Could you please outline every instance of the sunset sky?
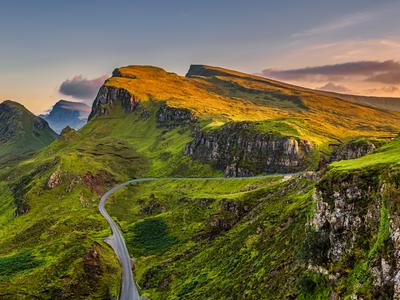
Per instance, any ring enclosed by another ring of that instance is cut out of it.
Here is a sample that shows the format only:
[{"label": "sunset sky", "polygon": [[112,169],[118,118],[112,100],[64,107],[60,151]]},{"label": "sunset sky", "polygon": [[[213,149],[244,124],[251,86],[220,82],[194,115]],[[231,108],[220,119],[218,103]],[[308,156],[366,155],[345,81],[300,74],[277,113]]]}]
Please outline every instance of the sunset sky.
[{"label": "sunset sky", "polygon": [[291,1],[239,1],[231,0],[187,1],[133,1],[72,0],[68,1],[32,0],[3,1],[0,13],[0,101],[10,99],[21,102],[37,114],[43,112],[60,99],[91,102],[99,86],[115,67],[133,64],[156,65],[184,75],[190,64],[209,64],[261,75],[309,87],[349,93],[385,96],[400,96],[400,1],[370,0],[325,1],[317,0]]}]

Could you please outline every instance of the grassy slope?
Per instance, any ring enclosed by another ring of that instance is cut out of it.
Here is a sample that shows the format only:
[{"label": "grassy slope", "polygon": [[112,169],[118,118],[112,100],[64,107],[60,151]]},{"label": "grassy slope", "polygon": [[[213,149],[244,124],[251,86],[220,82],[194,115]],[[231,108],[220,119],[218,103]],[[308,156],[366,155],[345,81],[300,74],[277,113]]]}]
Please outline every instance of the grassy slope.
[{"label": "grassy slope", "polygon": [[[312,209],[312,201],[313,183],[303,179],[282,182],[280,177],[270,177],[263,179],[252,179],[217,181],[169,181],[148,183],[133,187],[129,187],[115,195],[108,204],[108,209],[118,221],[124,231],[131,254],[136,258],[136,276],[144,294],[153,299],[272,299],[299,295],[298,277],[305,267],[298,261],[298,252],[305,235],[304,227]],[[215,226],[216,219],[232,228],[221,229]],[[237,209],[226,209],[233,206]]]},{"label": "grassy slope", "polygon": [[[218,71],[215,76],[195,76],[188,78],[169,73],[159,68],[151,67],[131,66],[118,69],[123,77],[112,77],[106,82],[107,86],[124,88],[143,101],[152,100],[162,100],[175,107],[184,107],[192,110],[198,115],[204,118],[210,118],[219,122],[248,120],[253,121],[261,121],[287,118],[286,123],[290,125],[301,129],[301,136],[318,144],[326,144],[337,139],[345,139],[357,136],[392,136],[400,130],[400,113],[387,111],[367,106],[355,104],[341,99],[327,96],[308,90],[263,78],[224,69],[204,66],[205,69],[210,68]],[[301,126],[293,120],[300,119]]]},{"label": "grassy slope", "polygon": [[[327,190],[351,184],[369,192],[365,198],[354,203],[357,213],[364,216],[367,211],[377,211],[378,217],[376,222],[371,220],[365,223],[373,229],[366,232],[358,232],[352,249],[337,262],[331,262],[325,266],[331,273],[340,272],[341,276],[334,285],[328,286],[328,277],[312,275],[310,271],[303,274],[304,278],[312,278],[316,288],[311,295],[315,298],[326,298],[333,291],[347,299],[357,295],[365,299],[375,299],[378,295],[373,293],[373,276],[371,272],[372,267],[380,263],[381,258],[388,260],[393,259],[394,246],[391,237],[392,232],[390,231],[391,223],[397,224],[400,199],[399,185],[400,173],[400,138],[398,137],[389,143],[381,147],[374,153],[352,160],[345,160],[332,163],[322,179],[318,184],[322,189]],[[390,299],[394,289],[388,284],[384,294],[379,295],[380,299]],[[313,244],[321,246],[321,242],[316,240]],[[346,201],[353,201],[349,197]],[[325,199],[325,201],[332,201],[332,199]]]},{"label": "grassy slope", "polygon": [[7,134],[8,127],[12,127],[15,131],[15,135],[6,141],[0,143],[0,162],[4,162],[8,160],[18,159],[19,156],[29,155],[33,152],[46,146],[56,139],[57,136],[55,132],[54,132],[47,126],[42,129],[35,128],[34,124],[40,122],[44,121],[35,116],[20,104],[10,101],[6,101],[0,104],[0,133],[4,135]]},{"label": "grassy slope", "polygon": [[[0,173],[0,266],[6,266],[9,271],[0,273],[0,295],[39,296],[50,298],[60,293],[76,298],[104,297],[107,293],[115,296],[118,290],[118,264],[110,249],[101,239],[110,234],[107,225],[97,212],[98,194],[114,183],[101,181],[96,188],[74,178],[83,178],[89,171],[94,175],[106,172],[116,181],[121,182],[135,177],[150,176],[215,176],[222,175],[208,167],[183,156],[183,145],[191,139],[189,127],[169,129],[157,127],[154,115],[149,119],[143,119],[138,112],[126,115],[116,109],[110,116],[93,120],[79,132],[68,135],[47,147],[31,159],[22,161],[16,166],[2,167]],[[139,188],[141,202],[131,198],[132,194],[121,194],[117,205],[112,207],[113,213],[120,221],[130,243],[130,249],[138,258],[138,275],[141,283],[146,282],[145,273],[161,264],[160,279],[173,275],[162,291],[173,297],[208,297],[216,292],[223,295],[220,285],[231,291],[233,297],[254,291],[254,295],[297,294],[296,275],[302,267],[294,262],[304,231],[303,227],[310,212],[312,183],[302,183],[286,194],[280,192],[285,184],[276,182],[272,187],[268,181],[249,180],[220,183],[153,183]],[[183,78],[157,69],[149,73],[147,69],[136,68],[127,70],[141,79],[112,78],[106,84],[126,88],[142,99],[144,107],[155,112],[160,102],[147,100],[165,100],[172,106],[192,108],[210,127],[222,124],[228,120],[252,120],[260,122],[258,126],[261,131],[283,132],[288,135],[305,137],[322,144],[338,138],[345,139],[354,135],[381,136],[390,134],[398,128],[398,115],[359,106],[354,106],[354,115],[339,105],[337,110],[335,99],[330,99],[322,115],[317,118],[318,100],[310,96],[301,99],[302,107],[287,98],[281,106],[279,96],[267,104],[258,99],[251,99],[249,92],[234,96],[221,95],[214,91],[218,86],[206,78]],[[201,234],[202,230],[211,230],[210,216],[226,218],[229,223],[236,218],[221,208],[222,198],[254,205],[255,209],[235,223],[231,230],[210,241]],[[40,166],[51,161],[56,156],[60,162],[30,179],[23,200],[31,207],[27,214],[15,218],[11,187]],[[151,197],[152,193],[167,209],[145,217],[150,220],[136,228],[137,221],[145,218],[137,212]],[[95,248],[100,253],[101,269],[94,283],[90,269],[85,272],[85,256]],[[161,248],[146,238],[146,228],[154,228],[163,233],[171,231],[171,237],[160,239]],[[45,182],[55,170],[61,174],[62,184],[54,189],[45,189]],[[155,297],[161,297],[160,286],[156,281],[146,290]],[[363,113],[372,116],[368,127],[356,128],[358,124],[364,124]],[[199,198],[214,199],[209,206],[202,204]],[[131,247],[137,239],[143,243],[142,248]],[[183,253],[183,257],[168,262],[177,253]],[[286,281],[290,283],[286,291],[279,288]],[[244,192],[249,186],[256,185],[257,190]],[[260,83],[267,94],[270,89],[264,83]],[[135,232],[143,233],[142,237],[133,236]],[[153,251],[151,256],[146,255],[148,248]],[[199,271],[206,265],[204,275]],[[221,257],[228,258],[220,264]],[[224,80],[243,80],[238,78]]]},{"label": "grassy slope", "polygon": [[380,167],[378,168],[393,167],[398,167],[400,163],[400,138],[396,138],[391,142],[385,145],[380,148],[374,153],[360,158],[356,160],[349,160],[337,162],[332,164],[332,169],[339,171],[343,170],[347,170],[347,171],[360,169],[373,168]]},{"label": "grassy slope", "polygon": [[[116,111],[113,118],[95,120],[78,132],[70,132],[32,158],[18,163],[17,167],[5,167],[1,169],[0,226],[0,265],[6,264],[7,268],[14,264],[14,259],[30,260],[21,264],[20,268],[6,274],[0,273],[0,296],[12,299],[12,295],[27,296],[39,295],[45,298],[53,298],[59,293],[78,299],[89,297],[85,293],[95,297],[104,297],[109,293],[115,296],[118,292],[118,264],[110,249],[101,239],[110,234],[106,223],[97,211],[99,196],[96,192],[101,193],[116,182],[121,182],[135,177],[150,176],[167,176],[171,174],[215,176],[220,174],[209,167],[193,161],[183,156],[182,147],[190,138],[188,128],[177,128],[169,131],[157,128],[154,116],[149,119],[140,119],[140,112],[121,116]],[[14,211],[12,187],[28,174],[53,160],[57,157],[59,162],[29,179],[28,183],[17,187],[23,192],[23,200],[29,207],[29,212],[18,217],[13,216]],[[85,256],[94,246],[100,254],[101,264],[100,277],[95,280],[85,270]],[[82,179],[89,172],[94,175],[106,172],[113,180],[96,182],[91,186]],[[45,185],[50,175],[57,171],[61,177],[61,184],[53,189],[47,189]]]}]

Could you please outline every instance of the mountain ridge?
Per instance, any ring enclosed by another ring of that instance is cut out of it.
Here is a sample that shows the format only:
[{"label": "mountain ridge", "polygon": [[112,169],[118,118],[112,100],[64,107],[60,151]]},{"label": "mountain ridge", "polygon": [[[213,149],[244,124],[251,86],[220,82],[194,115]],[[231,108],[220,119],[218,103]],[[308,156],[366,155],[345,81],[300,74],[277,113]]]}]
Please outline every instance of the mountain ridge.
[{"label": "mountain ridge", "polygon": [[86,124],[89,115],[91,110],[89,106],[84,103],[80,102],[75,102],[64,100],[59,100],[52,108],[47,114],[39,115],[48,122],[50,126],[59,134],[65,126],[69,126],[77,130],[78,130]]},{"label": "mountain ridge", "polygon": [[[10,167],[0,169],[0,267],[0,296],[6,299],[24,298],[73,299],[116,299],[119,295],[121,270],[117,259],[104,239],[112,233],[97,209],[99,198],[112,187],[135,178],[164,178],[156,182],[145,183],[118,191],[107,200],[106,209],[121,228],[134,268],[141,295],[153,299],[177,298],[182,299],[240,298],[259,299],[310,299],[361,296],[366,299],[394,294],[396,282],[395,234],[400,223],[396,215],[399,181],[398,171],[399,161],[399,113],[367,106],[263,80],[239,73],[204,76],[183,77],[155,67],[134,66],[118,68],[100,89],[92,107],[90,121],[78,131],[66,127],[59,139]],[[219,177],[216,181],[183,179],[193,177]],[[232,179],[223,177],[251,176]],[[273,176],[259,176],[273,172]],[[179,181],[165,179],[179,177]]]},{"label": "mountain ridge", "polygon": [[16,157],[39,149],[49,144],[56,139],[57,135],[49,126],[47,122],[41,118],[36,116],[28,110],[21,104],[10,100],[7,100],[0,103],[0,160],[3,160],[7,157],[12,156]]}]

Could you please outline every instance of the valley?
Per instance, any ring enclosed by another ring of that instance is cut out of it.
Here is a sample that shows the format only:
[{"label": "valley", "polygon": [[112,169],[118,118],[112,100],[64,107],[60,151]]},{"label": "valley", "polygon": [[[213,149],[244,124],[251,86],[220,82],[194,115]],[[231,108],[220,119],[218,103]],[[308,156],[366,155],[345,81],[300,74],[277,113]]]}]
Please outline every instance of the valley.
[{"label": "valley", "polygon": [[[1,113],[3,133],[15,129],[24,134],[9,133],[10,139],[0,143],[0,299],[116,299],[124,294],[124,282],[130,260],[140,296],[155,299],[324,299],[331,297],[394,298],[400,293],[398,277],[400,242],[398,237],[399,155],[400,112],[349,101],[284,83],[217,67],[194,65],[182,76],[149,66],[131,66],[118,68],[99,90],[86,125],[78,130],[68,127],[62,130],[59,136],[41,118],[33,117],[33,124],[41,124],[39,134],[35,125],[14,126],[14,117]],[[116,238],[126,246],[122,266],[109,243],[116,247]],[[35,146],[20,153],[16,150],[21,143]]]}]

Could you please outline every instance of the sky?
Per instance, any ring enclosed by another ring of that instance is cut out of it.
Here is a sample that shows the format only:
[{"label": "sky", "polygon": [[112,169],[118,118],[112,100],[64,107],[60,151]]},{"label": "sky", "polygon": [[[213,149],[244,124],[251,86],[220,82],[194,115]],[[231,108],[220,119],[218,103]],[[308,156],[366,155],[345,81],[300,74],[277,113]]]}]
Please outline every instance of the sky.
[{"label": "sky", "polygon": [[191,64],[205,64],[219,66],[268,77],[313,88],[356,94],[383,96],[400,96],[400,0],[338,0],[334,1],[316,0],[289,1],[227,0],[178,1],[92,0],[0,0],[0,101],[8,99],[18,101],[35,113],[42,113],[60,99],[92,103],[99,87],[116,67],[135,64],[160,66],[169,71],[184,75]]}]

